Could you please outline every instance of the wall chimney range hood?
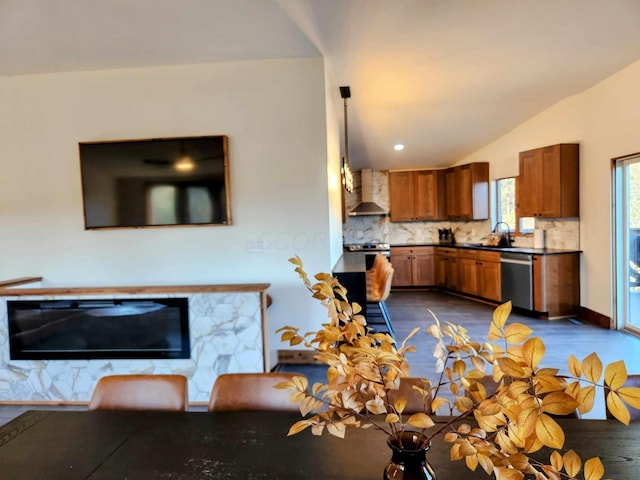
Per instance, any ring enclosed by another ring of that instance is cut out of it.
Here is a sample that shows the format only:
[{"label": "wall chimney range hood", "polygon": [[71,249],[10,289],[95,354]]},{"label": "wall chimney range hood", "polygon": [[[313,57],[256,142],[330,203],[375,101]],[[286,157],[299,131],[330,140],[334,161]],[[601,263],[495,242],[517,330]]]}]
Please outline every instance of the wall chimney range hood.
[{"label": "wall chimney range hood", "polygon": [[387,215],[387,212],[380,206],[373,202],[373,175],[371,169],[361,169],[361,203],[347,214],[350,216],[379,215]]},{"label": "wall chimney range hood", "polygon": [[[388,213],[382,208],[373,202],[372,193],[372,181],[373,177],[371,169],[361,169],[361,203],[347,214],[350,216],[373,215],[385,215]],[[350,91],[350,87],[346,86],[340,86],[340,92],[344,105],[344,146],[343,169],[343,183],[345,183],[344,178],[345,171],[350,170],[348,159],[349,155],[348,134],[347,109],[347,99],[351,96]]]}]

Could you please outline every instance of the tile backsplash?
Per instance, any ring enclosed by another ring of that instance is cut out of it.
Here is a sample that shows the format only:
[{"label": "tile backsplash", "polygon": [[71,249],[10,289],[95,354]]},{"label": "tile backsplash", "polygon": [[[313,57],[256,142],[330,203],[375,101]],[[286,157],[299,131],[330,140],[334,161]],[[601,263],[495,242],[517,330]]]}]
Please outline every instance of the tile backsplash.
[{"label": "tile backsplash", "polygon": [[[458,222],[444,221],[422,222],[406,222],[394,223],[389,221],[389,216],[364,216],[348,217],[343,227],[344,244],[375,242],[373,243],[407,244],[438,243],[438,229],[449,228],[453,230],[457,243],[478,242],[489,234],[493,226],[490,220]],[[546,231],[546,248],[579,250],[579,219],[538,219],[535,226]],[[388,211],[389,207],[389,176],[387,171],[373,171],[373,201]],[[354,172],[354,193],[345,192],[345,203],[347,213],[359,203],[361,197],[360,182],[360,172]],[[533,247],[533,239],[530,235],[516,237],[514,246]]]}]

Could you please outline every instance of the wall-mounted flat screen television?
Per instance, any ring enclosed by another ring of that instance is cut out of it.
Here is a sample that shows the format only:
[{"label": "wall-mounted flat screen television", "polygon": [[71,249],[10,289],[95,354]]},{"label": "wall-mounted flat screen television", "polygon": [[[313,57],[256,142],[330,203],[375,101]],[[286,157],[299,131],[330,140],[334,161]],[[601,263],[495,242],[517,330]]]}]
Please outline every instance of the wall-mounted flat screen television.
[{"label": "wall-mounted flat screen television", "polygon": [[192,225],[231,225],[231,217],[229,183],[228,144],[226,135],[138,140],[124,140],[79,143],[85,226],[88,229]]}]

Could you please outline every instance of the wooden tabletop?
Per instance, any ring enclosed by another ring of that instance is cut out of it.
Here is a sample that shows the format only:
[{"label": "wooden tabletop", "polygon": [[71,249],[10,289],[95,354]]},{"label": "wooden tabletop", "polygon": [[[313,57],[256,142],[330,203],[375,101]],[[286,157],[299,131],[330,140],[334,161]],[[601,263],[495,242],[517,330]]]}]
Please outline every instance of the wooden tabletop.
[{"label": "wooden tabletop", "polygon": [[[49,480],[178,479],[182,480],[225,479],[295,479],[360,480],[381,478],[383,469],[390,456],[385,434],[372,430],[350,430],[343,440],[330,436],[314,437],[307,431],[292,437],[285,436],[289,426],[300,417],[296,414],[266,412],[218,413],[196,412],[179,413],[149,412],[127,412],[29,411],[0,429],[0,480]],[[614,421],[562,419],[568,445],[585,458],[598,455],[602,458],[607,478],[626,480],[637,478],[640,468],[640,426],[626,427]],[[488,479],[483,471],[469,472],[462,462],[449,461],[448,445],[437,439],[427,456],[440,479]]]}]

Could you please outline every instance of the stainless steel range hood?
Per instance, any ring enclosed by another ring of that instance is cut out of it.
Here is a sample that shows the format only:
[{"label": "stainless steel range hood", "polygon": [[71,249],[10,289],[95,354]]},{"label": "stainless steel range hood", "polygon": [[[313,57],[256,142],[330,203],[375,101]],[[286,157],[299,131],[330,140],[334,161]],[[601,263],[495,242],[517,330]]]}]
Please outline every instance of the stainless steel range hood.
[{"label": "stainless steel range hood", "polygon": [[387,215],[387,212],[380,206],[373,202],[373,174],[371,169],[361,169],[361,203],[347,214],[350,216],[379,215]]}]

